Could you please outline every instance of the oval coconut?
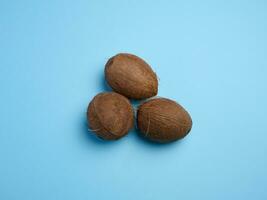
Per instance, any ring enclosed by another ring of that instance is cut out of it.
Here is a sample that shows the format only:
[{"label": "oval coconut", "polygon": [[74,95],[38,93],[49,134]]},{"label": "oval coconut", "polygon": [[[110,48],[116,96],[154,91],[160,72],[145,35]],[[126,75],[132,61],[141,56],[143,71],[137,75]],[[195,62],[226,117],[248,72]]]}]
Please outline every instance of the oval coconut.
[{"label": "oval coconut", "polygon": [[163,143],[170,142],[180,139],[186,136],[190,132],[192,125],[192,121],[190,116],[188,112],[180,105],[174,101],[164,98],[157,98],[148,101],[139,106],[137,114],[137,124],[143,136],[150,140],[157,142]]},{"label": "oval coconut", "polygon": [[92,131],[94,131],[98,137],[107,140],[115,140],[120,138],[127,134],[129,130],[133,127],[134,119],[134,114],[132,106],[127,98],[117,93],[113,92],[107,92],[105,93],[101,93],[95,96],[88,106],[87,115],[88,124]]},{"label": "oval coconut", "polygon": [[156,75],[148,64],[142,59],[134,55],[125,53],[121,53],[116,55],[109,59],[105,66],[105,77],[108,83],[113,90],[129,98],[136,99],[142,99],[151,97],[157,95],[158,89],[158,81]]}]

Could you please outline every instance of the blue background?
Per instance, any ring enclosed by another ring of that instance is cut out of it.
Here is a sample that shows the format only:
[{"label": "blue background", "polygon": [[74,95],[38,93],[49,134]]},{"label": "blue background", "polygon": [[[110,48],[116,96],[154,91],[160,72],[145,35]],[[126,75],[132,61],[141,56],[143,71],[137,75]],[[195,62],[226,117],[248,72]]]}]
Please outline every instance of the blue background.
[{"label": "blue background", "polygon": [[[0,156],[0,200],[58,200],[89,199],[140,200],[215,199],[267,199],[267,118],[267,2],[263,0],[249,1],[193,1],[155,1],[149,0],[141,1],[54,0],[38,1],[1,0],[0,5]],[[115,142],[104,142],[94,137],[87,129],[85,116],[88,103],[97,93],[106,90],[103,77],[103,69],[107,59],[119,52],[130,52],[140,56],[150,63],[160,78],[159,95],[177,100],[191,113],[194,123],[191,133],[183,140],[167,145],[156,145],[141,139],[133,129],[127,137]]]}]

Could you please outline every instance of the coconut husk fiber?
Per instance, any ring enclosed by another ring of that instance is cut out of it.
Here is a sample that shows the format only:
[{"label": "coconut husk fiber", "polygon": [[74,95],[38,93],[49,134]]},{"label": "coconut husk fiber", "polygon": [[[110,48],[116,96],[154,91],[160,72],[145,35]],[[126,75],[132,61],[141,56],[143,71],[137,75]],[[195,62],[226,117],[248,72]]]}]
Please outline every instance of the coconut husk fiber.
[{"label": "coconut husk fiber", "polygon": [[158,82],[156,74],[153,71],[149,64],[148,64],[142,59],[132,54],[121,53],[114,56],[109,59],[105,66],[105,76],[106,80],[109,85],[114,91],[132,99],[143,99],[151,97],[157,95],[158,89]]},{"label": "coconut husk fiber", "polygon": [[113,92],[104,92],[96,95],[90,103],[88,107],[87,114],[87,118],[90,129],[99,137],[106,140],[115,140],[120,138],[127,134],[129,130],[133,127],[134,119],[134,114],[132,106],[127,98],[117,93]]},{"label": "coconut husk fiber", "polygon": [[186,136],[190,131],[192,127],[192,120],[188,112],[180,105],[174,101],[164,98],[156,98],[148,101],[140,105],[137,112],[137,125],[140,130],[141,134],[146,138],[155,142],[163,143],[170,142],[180,139]]}]

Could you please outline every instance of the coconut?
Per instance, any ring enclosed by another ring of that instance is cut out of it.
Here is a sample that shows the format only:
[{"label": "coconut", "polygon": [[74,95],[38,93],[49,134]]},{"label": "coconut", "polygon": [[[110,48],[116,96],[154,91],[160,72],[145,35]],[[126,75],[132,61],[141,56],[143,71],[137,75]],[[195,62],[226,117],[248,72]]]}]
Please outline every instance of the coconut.
[{"label": "coconut", "polygon": [[117,93],[113,92],[105,92],[97,95],[93,98],[88,107],[87,114],[87,118],[90,129],[99,137],[106,140],[115,140],[120,138],[127,134],[129,130],[133,127],[134,119],[134,114],[132,106],[127,98]]},{"label": "coconut", "polygon": [[171,142],[182,138],[186,136],[190,132],[192,125],[192,120],[188,112],[180,105],[174,101],[164,98],[157,98],[148,101],[140,105],[138,109],[137,116],[137,125],[140,130],[141,134],[148,139],[157,142],[162,143]]},{"label": "coconut", "polygon": [[158,89],[158,82],[157,77],[149,65],[142,59],[134,55],[125,53],[121,53],[116,55],[109,59],[105,66],[105,77],[107,82],[114,91],[119,93],[129,98],[136,99],[143,99],[151,97],[157,95]]}]

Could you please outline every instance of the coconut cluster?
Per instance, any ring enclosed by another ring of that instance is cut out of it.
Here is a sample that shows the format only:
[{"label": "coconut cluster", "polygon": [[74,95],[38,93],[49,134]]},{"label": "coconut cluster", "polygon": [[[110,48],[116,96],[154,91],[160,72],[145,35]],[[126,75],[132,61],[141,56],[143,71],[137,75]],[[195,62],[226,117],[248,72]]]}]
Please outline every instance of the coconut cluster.
[{"label": "coconut cluster", "polygon": [[137,127],[142,136],[154,142],[165,143],[175,141],[184,137],[189,133],[192,127],[192,120],[188,112],[180,105],[176,102],[167,98],[155,97],[158,92],[158,81],[156,73],[152,69],[150,65],[142,59],[135,55],[126,53],[120,53],[110,58],[105,65],[105,78],[107,83],[115,92],[103,92],[95,96],[89,104],[87,111],[87,119],[90,129],[99,137],[106,140],[116,140],[126,135],[134,125],[134,110],[129,100],[130,99],[142,100],[150,98],[139,105],[136,116]]}]

